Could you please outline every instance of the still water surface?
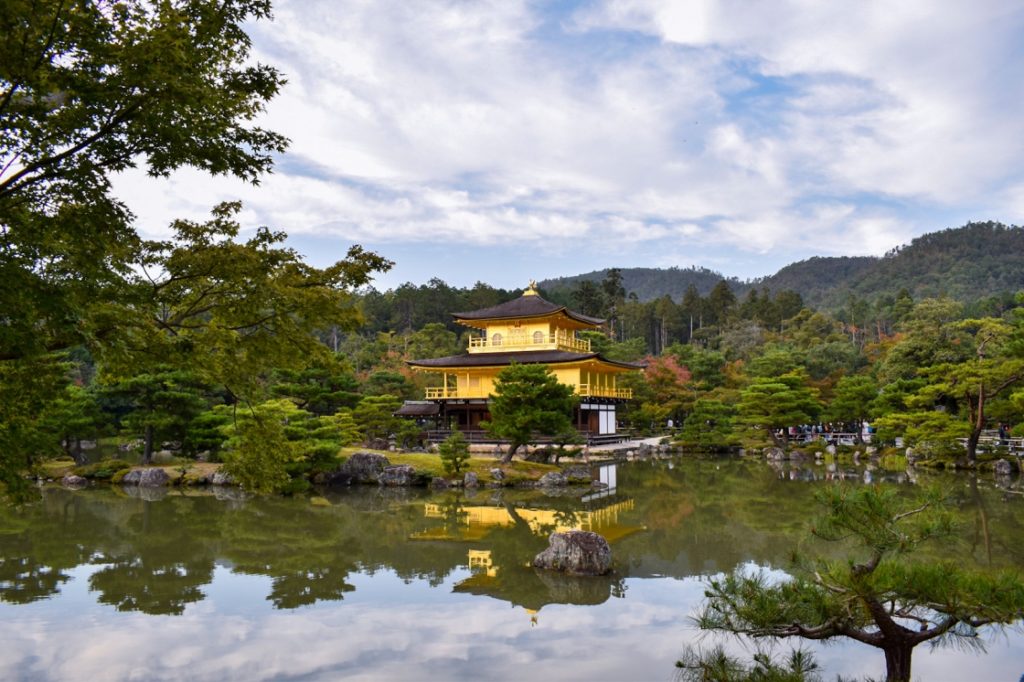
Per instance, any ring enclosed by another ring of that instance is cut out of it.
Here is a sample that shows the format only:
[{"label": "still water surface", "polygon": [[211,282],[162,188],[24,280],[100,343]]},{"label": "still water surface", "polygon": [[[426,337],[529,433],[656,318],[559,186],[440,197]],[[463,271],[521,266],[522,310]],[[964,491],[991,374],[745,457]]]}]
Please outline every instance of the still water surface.
[{"label": "still water surface", "polygon": [[[0,680],[524,680],[672,680],[675,661],[687,642],[710,641],[693,628],[688,617],[702,601],[702,578],[746,564],[784,570],[793,547],[805,537],[816,488],[829,484],[824,466],[779,471],[758,462],[683,459],[627,464],[600,474],[617,485],[607,492],[550,496],[538,491],[430,492],[360,488],[326,494],[331,506],[314,506],[305,498],[245,498],[236,491],[144,491],[47,489],[41,502],[21,510],[0,509]],[[964,511],[959,554],[980,565],[1024,566],[1024,496],[999,490],[990,480],[946,475],[930,478],[953,491]],[[1024,634],[1013,631],[987,639],[988,655],[921,646],[914,657],[915,678],[926,680],[1018,680],[1024,672]],[[612,578],[570,579],[527,568],[552,530],[595,529],[611,541],[616,571]],[[828,676],[883,676],[882,653],[856,643],[814,649]],[[889,476],[885,485],[913,486],[905,475]],[[855,480],[882,476],[850,469]]]}]

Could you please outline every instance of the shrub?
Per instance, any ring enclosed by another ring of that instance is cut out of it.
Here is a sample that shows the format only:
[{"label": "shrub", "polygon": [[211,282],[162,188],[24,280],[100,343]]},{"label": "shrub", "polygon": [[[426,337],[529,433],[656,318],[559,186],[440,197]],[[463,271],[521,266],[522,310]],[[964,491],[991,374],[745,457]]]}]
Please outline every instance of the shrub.
[{"label": "shrub", "polygon": [[470,457],[468,444],[461,431],[455,430],[439,447],[440,457],[445,473],[450,476],[457,476],[467,468]]},{"label": "shrub", "polygon": [[255,407],[251,413],[243,413],[232,428],[224,456],[224,469],[247,490],[263,492],[280,492],[286,489],[291,481],[287,468],[295,458],[295,448],[286,438],[284,421],[290,405],[285,401],[272,401]]},{"label": "shrub", "polygon": [[110,459],[76,467],[72,470],[74,474],[87,478],[96,479],[111,479],[117,472],[130,469],[132,465],[125,461],[117,459]]}]

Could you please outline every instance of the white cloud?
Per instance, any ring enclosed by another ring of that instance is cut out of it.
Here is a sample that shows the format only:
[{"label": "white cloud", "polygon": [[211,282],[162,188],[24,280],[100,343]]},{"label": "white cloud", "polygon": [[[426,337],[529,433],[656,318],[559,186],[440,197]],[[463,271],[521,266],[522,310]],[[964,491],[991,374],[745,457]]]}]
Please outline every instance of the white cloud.
[{"label": "white cloud", "polygon": [[[468,3],[438,0],[415,2],[282,2],[273,24],[256,24],[253,37],[260,59],[280,66],[290,81],[262,122],[293,140],[288,159],[258,189],[185,170],[160,183],[125,173],[116,186],[152,230],[181,215],[200,217],[217,201],[240,196],[251,210],[246,217],[293,233],[320,234],[383,244],[399,242],[532,245],[560,240],[616,241],[637,258],[664,258],[664,240],[686,243],[710,259],[726,248],[765,253],[796,243],[828,244],[873,254],[893,240],[948,226],[944,215],[966,215],[979,206],[1019,206],[1008,186],[1019,183],[1024,121],[1016,112],[1024,94],[1017,39],[1024,15],[1015,2],[866,2],[854,6],[793,0],[785,3],[608,1],[566,17],[545,15],[552,8],[520,0]],[[846,206],[842,219],[815,215],[825,204]]]}]

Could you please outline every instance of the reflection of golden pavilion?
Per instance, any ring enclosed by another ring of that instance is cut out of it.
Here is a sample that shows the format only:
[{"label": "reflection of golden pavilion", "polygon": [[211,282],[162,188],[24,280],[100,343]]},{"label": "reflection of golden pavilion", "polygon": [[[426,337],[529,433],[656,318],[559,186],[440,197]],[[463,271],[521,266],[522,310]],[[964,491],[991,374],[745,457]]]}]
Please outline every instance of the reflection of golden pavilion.
[{"label": "reflection of golden pavilion", "polygon": [[496,577],[497,571],[492,562],[490,550],[476,550],[470,549],[468,552],[468,564],[470,569],[475,572],[481,572],[491,577]]},{"label": "reflection of golden pavilion", "polygon": [[551,603],[601,604],[612,594],[609,579],[585,579],[562,576],[541,575],[528,567],[531,556],[512,555],[515,565],[503,565],[495,562],[494,550],[502,546],[503,534],[513,532],[513,527],[526,528],[534,535],[543,537],[550,533],[577,530],[593,531],[614,542],[645,528],[623,522],[621,515],[635,509],[634,499],[601,498],[604,507],[572,511],[518,507],[428,503],[424,505],[425,518],[441,522],[436,527],[412,534],[410,540],[470,542],[475,546],[467,551],[467,565],[471,574],[455,584],[454,591],[489,596],[523,607],[530,615],[532,624],[537,625],[537,612],[545,605]]},{"label": "reflection of golden pavilion", "polygon": [[[538,535],[573,530],[585,530],[599,533],[611,542],[642,529],[636,526],[628,526],[619,523],[619,513],[634,509],[634,500],[626,499],[595,510],[583,510],[571,512],[563,512],[547,509],[516,508],[515,512],[521,520],[528,524],[532,532]],[[450,540],[474,541],[483,538],[491,528],[512,526],[517,522],[506,507],[472,506],[460,508],[460,518],[457,535],[453,535],[450,528],[440,527],[413,534],[411,539]],[[443,519],[447,517],[444,505],[429,503],[424,506],[426,518]]]}]

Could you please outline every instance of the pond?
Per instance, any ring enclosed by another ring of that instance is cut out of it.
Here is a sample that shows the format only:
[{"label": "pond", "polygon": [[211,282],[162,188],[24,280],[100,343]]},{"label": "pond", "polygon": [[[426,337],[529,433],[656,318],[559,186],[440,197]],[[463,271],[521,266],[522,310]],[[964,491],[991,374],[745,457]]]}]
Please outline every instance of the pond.
[{"label": "pond", "polygon": [[[702,578],[748,564],[783,570],[815,511],[814,491],[837,477],[821,465],[792,470],[749,461],[681,458],[624,464],[595,473],[614,486],[602,491],[549,496],[539,491],[493,490],[436,493],[366,487],[325,493],[327,504],[304,498],[247,498],[237,491],[44,490],[42,501],[20,510],[0,510],[0,680],[524,680],[671,680],[685,643],[709,641],[688,620],[703,597]],[[929,476],[955,493],[963,511],[960,553],[968,563],[1024,566],[1024,496],[998,489],[988,477]],[[915,678],[933,680],[990,679],[1018,680],[1024,672],[1024,637],[1017,630],[986,639],[987,654],[920,646],[914,657]],[[570,579],[526,567],[553,529],[595,529],[611,541],[616,572],[611,578]],[[883,654],[861,644],[837,644],[813,649],[827,676],[883,676]],[[887,479],[886,485],[914,485],[905,473],[885,475],[851,467],[845,474],[857,481]]]}]

